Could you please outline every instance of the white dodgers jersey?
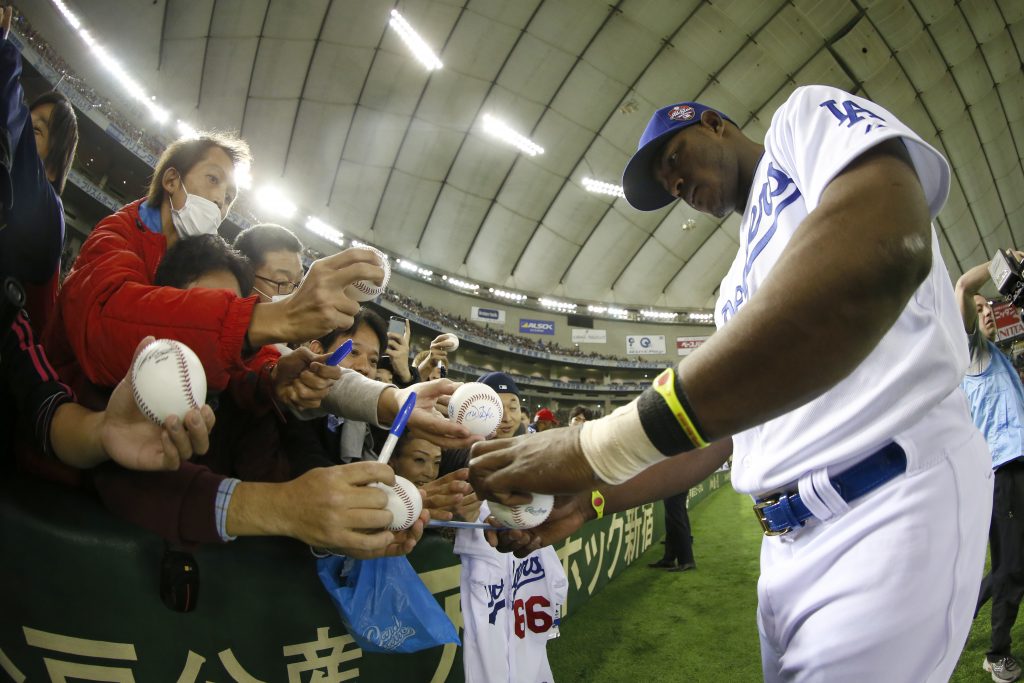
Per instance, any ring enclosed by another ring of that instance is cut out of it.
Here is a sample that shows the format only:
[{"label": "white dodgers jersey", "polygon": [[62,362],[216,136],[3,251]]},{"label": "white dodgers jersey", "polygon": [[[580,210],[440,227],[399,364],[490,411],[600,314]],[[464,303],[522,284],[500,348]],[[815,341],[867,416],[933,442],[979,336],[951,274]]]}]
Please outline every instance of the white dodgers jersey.
[{"label": "white dodgers jersey", "polygon": [[[933,226],[931,238],[932,263],[930,273],[911,298],[897,321],[863,362],[850,375],[810,403],[734,436],[734,469],[731,481],[738,492],[759,495],[790,487],[805,473],[824,468],[831,473],[857,462],[894,439],[905,449],[910,472],[923,456],[913,447],[916,430],[949,434],[944,442],[955,448],[971,437],[971,420],[957,388],[968,364],[966,336]],[[765,152],[756,170],[740,228],[738,254],[721,284],[715,316],[720,329],[754,297],[805,217],[816,208],[828,183],[861,154],[886,139],[899,138],[906,145],[934,219],[944,203],[949,190],[950,166],[940,154],[881,106],[830,86],[799,87],[775,113],[765,139]],[[808,358],[806,365],[792,372],[815,373],[814,358]],[[822,292],[820,306],[830,306],[829,292]]]},{"label": "white dodgers jersey", "polygon": [[[461,606],[464,620],[463,657],[466,683],[551,683],[553,678],[547,659],[546,648],[552,628],[559,618],[558,610],[565,601],[568,584],[562,565],[552,547],[543,548],[522,559],[499,552],[487,543],[482,530],[458,530],[454,551],[461,556]],[[485,520],[490,513],[485,502],[481,507],[479,521]]]}]

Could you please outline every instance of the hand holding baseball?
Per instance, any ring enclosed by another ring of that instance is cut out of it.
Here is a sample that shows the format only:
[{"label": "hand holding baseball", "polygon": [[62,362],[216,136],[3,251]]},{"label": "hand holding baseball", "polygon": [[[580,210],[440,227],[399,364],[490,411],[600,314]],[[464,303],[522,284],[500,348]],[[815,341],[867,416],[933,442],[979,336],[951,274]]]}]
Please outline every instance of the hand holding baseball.
[{"label": "hand holding baseball", "polygon": [[[136,403],[131,371],[114,389],[104,413],[99,435],[102,446],[112,460],[129,469],[145,470],[178,469],[181,461],[190,459],[194,454],[205,454],[209,447],[209,433],[215,422],[214,414],[208,405],[189,410],[181,417],[172,414],[159,425],[143,414]],[[145,337],[136,348],[132,363],[133,369],[140,353],[154,341],[154,337]]]},{"label": "hand holding baseball", "polygon": [[378,404],[378,421],[383,425],[390,425],[411,392],[415,392],[417,396],[416,403],[407,424],[408,433],[424,438],[444,448],[456,448],[468,446],[481,439],[463,426],[453,423],[435,410],[437,399],[442,396],[449,396],[461,385],[448,379],[439,379],[431,381],[418,383],[399,390],[389,387],[382,392]]},{"label": "hand holding baseball", "polygon": [[369,282],[381,285],[385,280],[385,269],[379,256],[373,251],[361,248],[351,248],[314,262],[296,291],[282,301],[258,304],[254,307],[248,335],[250,344],[257,346],[278,342],[300,343],[320,337],[335,329],[351,327],[354,315],[359,311],[359,301],[352,298],[347,292],[350,285],[357,282]]},{"label": "hand holding baseball", "polygon": [[328,548],[353,557],[364,558],[380,556],[404,547],[407,540],[416,536],[416,525],[405,535],[400,537],[387,529],[394,519],[387,508],[388,497],[385,492],[368,484],[381,483],[389,487],[395,483],[394,471],[386,465],[374,462],[359,462],[351,464],[312,469],[296,479],[279,486],[272,506],[279,520],[280,532],[316,547]]},{"label": "hand holding baseball", "polygon": [[430,348],[433,350],[443,351],[447,353],[459,349],[459,340],[457,336],[451,333],[443,333],[435,338],[431,343]]},{"label": "hand holding baseball", "polygon": [[579,427],[567,427],[506,439],[497,439],[476,444],[472,447],[470,465],[470,483],[480,497],[508,505],[530,503],[532,493],[571,494],[590,489],[594,483],[594,474],[582,451]]}]

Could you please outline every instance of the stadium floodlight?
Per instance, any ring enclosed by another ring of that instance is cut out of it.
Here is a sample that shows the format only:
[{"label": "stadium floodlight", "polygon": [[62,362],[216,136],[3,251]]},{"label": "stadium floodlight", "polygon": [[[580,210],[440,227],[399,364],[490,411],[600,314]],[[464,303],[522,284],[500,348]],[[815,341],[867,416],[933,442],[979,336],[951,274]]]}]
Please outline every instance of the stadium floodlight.
[{"label": "stadium floodlight", "polygon": [[308,216],[304,227],[310,232],[340,247],[343,245],[343,234],[334,227],[314,216]]},{"label": "stadium floodlight", "polygon": [[155,100],[155,96],[148,95],[142,87],[104,47],[95,39],[87,29],[83,28],[80,20],[67,6],[62,0],[51,0],[62,16],[86,44],[103,67],[108,70],[125,90],[129,96],[141,103],[158,123],[165,123],[170,117],[169,111],[158,105]]},{"label": "stadium floodlight", "polygon": [[641,310],[640,315],[649,319],[654,319],[654,321],[674,321],[680,314],[667,310]]},{"label": "stadium floodlight", "polygon": [[591,313],[599,315],[605,315],[620,318],[624,318],[628,317],[628,310],[611,306],[588,305],[587,310]]},{"label": "stadium floodlight", "polygon": [[297,206],[287,198],[287,196],[278,188],[274,186],[262,186],[256,195],[257,201],[261,207],[274,214],[287,218],[293,217],[297,211]]},{"label": "stadium floodlight", "polygon": [[[176,123],[177,131],[180,137],[187,139],[195,139],[199,137],[198,131],[188,123],[180,119],[178,119]],[[236,182],[237,184],[237,177]]]},{"label": "stadium floodlight", "polygon": [[523,302],[528,298],[527,295],[495,288],[489,288],[489,293],[496,297],[511,300],[517,302]]},{"label": "stadium floodlight", "polygon": [[689,320],[695,322],[707,324],[714,322],[714,313],[698,312],[690,312],[688,315]]},{"label": "stadium floodlight", "polygon": [[412,27],[404,17],[396,10],[392,10],[389,24],[398,34],[401,39],[412,52],[414,57],[419,61],[429,70],[437,70],[443,68],[443,63],[426,42]]},{"label": "stadium floodlight", "polygon": [[470,291],[474,293],[478,291],[480,286],[477,284],[472,283],[453,277],[445,275],[441,278],[452,286],[461,289]]},{"label": "stadium floodlight", "polygon": [[65,19],[74,29],[79,30],[81,27],[81,23],[77,16],[68,8],[62,0],[53,0],[53,3],[64,17]]},{"label": "stadium floodlight", "polygon": [[514,130],[506,123],[500,119],[485,113],[483,116],[483,128],[485,132],[517,148],[524,153],[530,156],[534,156],[544,153],[544,148]]},{"label": "stadium floodlight", "polygon": [[573,303],[556,300],[544,297],[541,297],[537,299],[541,306],[561,312],[575,312],[577,308],[577,305]]},{"label": "stadium floodlight", "polygon": [[247,190],[251,188],[253,180],[251,173],[251,165],[249,161],[243,161],[235,166],[234,173],[234,177],[236,185],[239,189]]},{"label": "stadium floodlight", "polygon": [[420,276],[429,279],[433,276],[433,271],[422,267],[413,262],[403,259],[397,259],[396,262],[400,269]]},{"label": "stadium floodlight", "polygon": [[622,198],[624,198],[624,192],[622,186],[594,179],[587,177],[583,177],[582,182],[585,189],[589,192],[597,194],[602,194]]}]

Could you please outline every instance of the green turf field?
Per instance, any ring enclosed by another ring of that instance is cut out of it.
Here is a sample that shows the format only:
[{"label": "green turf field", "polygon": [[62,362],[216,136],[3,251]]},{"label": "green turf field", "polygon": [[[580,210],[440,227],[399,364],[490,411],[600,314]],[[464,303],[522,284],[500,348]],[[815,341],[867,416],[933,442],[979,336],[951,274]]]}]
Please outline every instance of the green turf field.
[{"label": "green turf field", "polygon": [[[617,683],[733,681],[740,683],[761,681],[755,614],[760,532],[750,510],[750,500],[727,487],[717,491],[690,511],[695,540],[696,572],[672,573],[647,568],[647,564],[660,558],[664,546],[656,543],[639,561],[562,622],[561,637],[548,644],[549,658],[557,683]],[[980,668],[988,642],[990,612],[987,605],[975,622],[952,682],[989,681],[991,677]],[[1012,634],[1018,659],[1024,651],[1024,629],[1019,621]]]}]

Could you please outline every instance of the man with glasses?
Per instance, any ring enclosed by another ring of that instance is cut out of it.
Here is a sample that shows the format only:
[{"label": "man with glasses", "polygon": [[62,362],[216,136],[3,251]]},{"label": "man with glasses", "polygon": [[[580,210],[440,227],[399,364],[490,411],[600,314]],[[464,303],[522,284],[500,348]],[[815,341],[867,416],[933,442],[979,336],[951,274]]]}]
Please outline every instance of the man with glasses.
[{"label": "man with glasses", "polygon": [[276,224],[260,224],[240,232],[233,243],[234,249],[247,258],[252,266],[256,282],[252,292],[259,295],[261,302],[270,302],[293,293],[302,277],[302,265],[300,257],[303,247],[300,241],[290,230]]}]

